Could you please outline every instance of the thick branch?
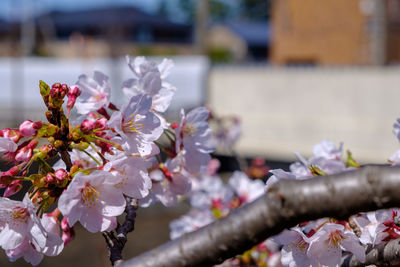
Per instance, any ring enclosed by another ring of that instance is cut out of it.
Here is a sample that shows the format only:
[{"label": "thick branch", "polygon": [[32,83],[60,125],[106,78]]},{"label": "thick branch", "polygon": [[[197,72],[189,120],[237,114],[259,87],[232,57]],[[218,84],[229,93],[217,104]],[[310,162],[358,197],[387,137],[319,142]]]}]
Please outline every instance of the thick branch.
[{"label": "thick branch", "polygon": [[375,265],[380,267],[391,266],[400,266],[400,239],[395,239],[397,240],[392,240],[387,243],[381,244],[374,247],[369,246],[366,251],[366,262],[362,263],[353,255],[349,255],[343,259],[341,266],[344,267],[359,267],[371,265]]},{"label": "thick branch", "polygon": [[228,216],[209,225],[195,232],[187,234],[178,239],[165,244],[126,262],[120,266],[208,266],[220,263],[227,259],[244,252],[267,238],[277,234],[283,230],[294,226],[299,223],[324,217],[333,217],[341,220],[346,219],[353,214],[385,208],[400,206],[400,167],[378,166],[367,166],[360,169],[313,179],[300,181],[296,180],[283,180],[272,186],[267,193],[253,202],[234,211]]}]

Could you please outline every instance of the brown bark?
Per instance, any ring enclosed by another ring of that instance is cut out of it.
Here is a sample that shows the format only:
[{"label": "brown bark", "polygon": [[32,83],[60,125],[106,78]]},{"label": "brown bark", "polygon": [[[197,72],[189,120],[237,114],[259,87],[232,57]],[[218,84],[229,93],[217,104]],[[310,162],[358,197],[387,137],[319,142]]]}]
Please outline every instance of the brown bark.
[{"label": "brown bark", "polygon": [[176,240],[167,243],[148,252],[121,264],[122,267],[135,266],[208,266],[222,262],[249,249],[267,238],[277,234],[283,230],[294,226],[299,223],[324,217],[333,217],[340,220],[346,219],[355,213],[400,206],[400,167],[380,166],[365,166],[360,169],[308,180],[283,180],[276,184],[264,195],[253,202],[234,211],[228,216],[192,233],[187,234]]}]

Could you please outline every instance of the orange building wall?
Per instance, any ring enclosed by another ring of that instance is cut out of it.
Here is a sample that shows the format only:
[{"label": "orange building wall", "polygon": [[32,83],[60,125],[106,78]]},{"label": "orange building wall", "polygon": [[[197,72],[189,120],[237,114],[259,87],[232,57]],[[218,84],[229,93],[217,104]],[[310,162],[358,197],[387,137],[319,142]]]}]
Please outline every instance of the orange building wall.
[{"label": "orange building wall", "polygon": [[271,62],[279,64],[302,63],[329,64],[358,64],[365,65],[370,63],[370,52],[368,36],[368,18],[361,13],[358,0],[274,0],[272,8],[272,21],[273,39],[271,45]]}]

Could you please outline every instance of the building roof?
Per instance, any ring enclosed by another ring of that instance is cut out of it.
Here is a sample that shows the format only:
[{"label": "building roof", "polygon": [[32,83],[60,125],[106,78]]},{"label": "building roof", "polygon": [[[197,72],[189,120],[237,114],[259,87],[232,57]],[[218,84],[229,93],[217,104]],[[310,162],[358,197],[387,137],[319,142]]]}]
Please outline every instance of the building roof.
[{"label": "building roof", "polygon": [[133,7],[110,7],[108,8],[103,8],[64,12],[56,11],[41,15],[37,17],[36,21],[51,21],[56,31],[58,36],[68,36],[74,32],[79,32],[83,34],[98,35],[102,35],[110,31],[110,29],[117,29],[124,32],[132,37],[142,29],[153,32],[168,32],[171,37],[175,34],[185,39],[191,38],[191,26],[186,24],[178,23],[173,22],[166,18],[158,15],[149,14]]},{"label": "building roof", "polygon": [[269,43],[270,39],[270,30],[269,23],[265,21],[265,22],[241,21],[231,21],[224,24],[243,39],[244,39],[249,46],[265,46]]}]

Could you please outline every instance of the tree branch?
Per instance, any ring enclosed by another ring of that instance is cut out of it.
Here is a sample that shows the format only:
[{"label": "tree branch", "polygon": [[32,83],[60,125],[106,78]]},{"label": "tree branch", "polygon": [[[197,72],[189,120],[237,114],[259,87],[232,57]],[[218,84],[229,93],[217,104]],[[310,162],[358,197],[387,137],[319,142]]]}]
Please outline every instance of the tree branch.
[{"label": "tree branch", "polygon": [[122,261],[122,251],[127,241],[127,233],[134,231],[134,226],[136,215],[137,204],[137,200],[129,197],[125,197],[127,205],[126,203],[125,214],[126,212],[125,220],[123,224],[118,224],[116,230],[111,232],[102,232],[103,236],[104,237],[109,250],[109,256],[112,266],[118,266]]},{"label": "tree branch", "polygon": [[366,262],[362,263],[353,255],[349,255],[343,258],[341,266],[344,267],[359,267],[371,265],[375,265],[380,267],[391,266],[400,266],[400,239],[396,239],[388,242],[389,243],[380,244],[374,247],[368,246],[366,253]]},{"label": "tree branch", "polygon": [[178,239],[165,244],[137,257],[122,263],[122,267],[137,266],[208,266],[220,263],[251,248],[267,238],[275,235],[287,228],[293,227],[299,223],[324,217],[333,217],[342,221],[359,212],[373,211],[379,209],[400,206],[400,167],[380,166],[366,166],[360,169],[332,175],[306,180],[282,180],[271,187],[268,192],[253,202],[234,211],[228,216],[192,233],[187,234]]}]

